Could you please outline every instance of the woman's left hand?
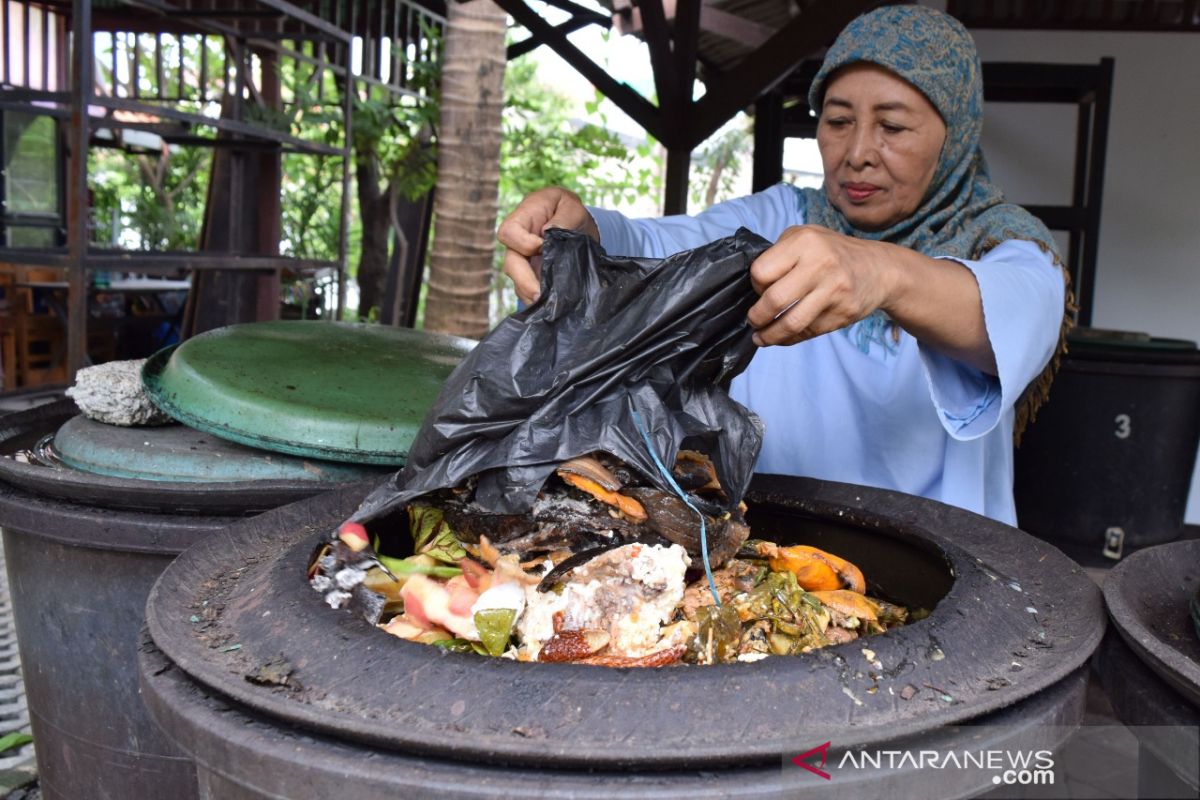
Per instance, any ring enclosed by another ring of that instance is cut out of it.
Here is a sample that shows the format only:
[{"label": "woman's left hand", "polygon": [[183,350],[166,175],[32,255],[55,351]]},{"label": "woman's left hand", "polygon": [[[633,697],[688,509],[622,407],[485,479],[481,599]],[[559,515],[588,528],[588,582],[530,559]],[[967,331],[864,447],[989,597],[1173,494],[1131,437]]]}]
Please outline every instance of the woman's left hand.
[{"label": "woman's left hand", "polygon": [[804,225],[787,228],[776,242],[751,265],[752,284],[761,297],[748,313],[749,322],[755,329],[754,340],[757,345],[789,345],[848,326],[886,305],[893,282],[893,265],[879,257],[879,243],[850,237],[817,225]]}]

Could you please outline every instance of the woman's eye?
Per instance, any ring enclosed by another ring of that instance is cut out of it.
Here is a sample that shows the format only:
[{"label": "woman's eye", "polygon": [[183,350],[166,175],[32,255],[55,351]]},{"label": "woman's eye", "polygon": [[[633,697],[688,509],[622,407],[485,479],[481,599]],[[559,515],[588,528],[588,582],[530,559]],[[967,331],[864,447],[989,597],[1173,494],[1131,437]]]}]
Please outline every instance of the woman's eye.
[{"label": "woman's eye", "polygon": [[834,128],[839,128],[844,127],[850,124],[850,122],[847,118],[840,117],[836,118],[827,118],[825,124],[828,126]]},{"label": "woman's eye", "polygon": [[904,130],[905,127],[891,123],[884,123],[880,126],[888,133],[898,133]]}]

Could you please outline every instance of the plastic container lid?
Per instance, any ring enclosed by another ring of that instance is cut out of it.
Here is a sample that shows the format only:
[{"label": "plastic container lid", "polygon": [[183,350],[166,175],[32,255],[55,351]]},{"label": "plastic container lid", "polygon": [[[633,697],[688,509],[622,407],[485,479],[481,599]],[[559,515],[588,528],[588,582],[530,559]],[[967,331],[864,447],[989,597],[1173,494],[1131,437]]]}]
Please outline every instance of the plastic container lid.
[{"label": "plastic container lid", "polygon": [[332,483],[352,481],[379,473],[379,468],[303,458],[243,446],[182,425],[131,428],[108,425],[77,415],[62,425],[53,437],[50,453],[68,467],[90,473],[115,477],[159,481],[192,482],[223,482],[281,480]]},{"label": "plastic container lid", "polygon": [[475,343],[467,339],[379,325],[301,321],[274,321],[231,326],[208,332],[151,356],[143,370],[143,383],[157,405],[185,425],[246,445],[306,457],[359,463],[403,465],[413,439],[446,378]]},{"label": "plastic container lid", "polygon": [[1194,341],[1170,338],[1153,337],[1146,333],[1093,328],[1075,328],[1068,335],[1067,359],[1090,361],[1107,361],[1125,363],[1190,365],[1200,365],[1200,354]]}]

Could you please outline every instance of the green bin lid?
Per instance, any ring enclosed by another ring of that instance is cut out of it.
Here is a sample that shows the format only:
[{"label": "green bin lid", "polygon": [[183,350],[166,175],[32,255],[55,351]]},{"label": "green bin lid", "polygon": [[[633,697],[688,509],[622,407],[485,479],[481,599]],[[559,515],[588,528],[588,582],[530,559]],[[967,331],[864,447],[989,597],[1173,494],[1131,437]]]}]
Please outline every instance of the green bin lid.
[{"label": "green bin lid", "polygon": [[307,457],[368,464],[403,465],[411,443],[446,378],[475,344],[471,340],[390,326],[312,321],[275,321],[231,326],[207,332],[151,356],[143,369],[143,384],[157,405],[174,418],[190,426],[245,445]]},{"label": "green bin lid", "polygon": [[158,481],[187,482],[231,482],[277,480],[332,483],[352,481],[379,473],[381,468],[301,458],[243,446],[179,424],[154,427],[120,427],[90,420],[81,415],[69,419],[54,434],[50,452],[66,466],[84,472],[114,477]]}]

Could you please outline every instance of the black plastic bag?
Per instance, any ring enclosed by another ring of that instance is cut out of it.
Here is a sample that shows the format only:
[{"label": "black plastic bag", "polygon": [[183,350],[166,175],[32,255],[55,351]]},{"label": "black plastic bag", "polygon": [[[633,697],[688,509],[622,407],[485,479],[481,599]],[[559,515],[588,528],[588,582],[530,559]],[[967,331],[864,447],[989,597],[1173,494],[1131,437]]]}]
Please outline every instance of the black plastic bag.
[{"label": "black plastic bag", "polygon": [[681,448],[700,450],[711,456],[732,510],[743,497],[761,446],[761,420],[726,394],[728,381],[747,366],[755,350],[746,316],[757,297],[750,282],[749,265],[770,243],[743,228],[734,235],[660,260],[610,257],[586,235],[560,230],[546,232],[539,301],[506,319],[481,341],[451,374],[416,437],[404,469],[368,497],[352,519],[365,522],[430,491],[461,485],[470,476],[479,475],[473,503],[483,513],[516,514],[528,511],[547,477],[565,460],[599,450],[612,454],[640,471],[661,490],[670,491],[638,427],[647,432],[659,459],[669,468]]}]

